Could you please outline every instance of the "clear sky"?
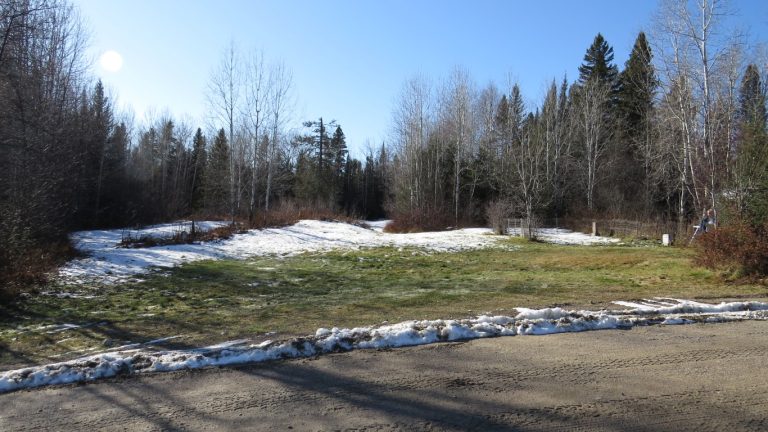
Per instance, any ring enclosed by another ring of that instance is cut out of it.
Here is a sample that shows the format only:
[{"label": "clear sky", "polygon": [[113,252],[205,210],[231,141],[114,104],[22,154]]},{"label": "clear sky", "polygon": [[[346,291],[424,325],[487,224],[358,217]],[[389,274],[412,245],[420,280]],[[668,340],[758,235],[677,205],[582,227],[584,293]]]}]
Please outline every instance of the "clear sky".
[{"label": "clear sky", "polygon": [[[599,31],[615,49],[615,62],[622,68],[638,32],[649,29],[658,2],[654,0],[531,0],[527,1],[379,0],[276,1],[238,0],[73,0],[91,31],[91,55],[94,59],[93,71],[117,97],[121,105],[131,105],[140,121],[148,110],[168,110],[176,116],[189,115],[195,126],[206,126],[205,90],[211,72],[231,40],[244,50],[261,49],[267,59],[281,60],[293,72],[295,97],[294,124],[321,116],[339,121],[354,156],[361,157],[366,139],[377,145],[387,139],[393,104],[405,79],[421,73],[439,84],[456,65],[466,68],[480,87],[492,81],[503,88],[510,74],[517,79],[526,98],[534,105],[540,101],[547,83],[566,74],[571,82],[577,75],[585,51]],[[751,40],[768,41],[768,0],[732,0],[738,24],[750,33]],[[121,70],[112,73],[100,67],[97,58],[108,49],[118,52],[124,60]]]}]

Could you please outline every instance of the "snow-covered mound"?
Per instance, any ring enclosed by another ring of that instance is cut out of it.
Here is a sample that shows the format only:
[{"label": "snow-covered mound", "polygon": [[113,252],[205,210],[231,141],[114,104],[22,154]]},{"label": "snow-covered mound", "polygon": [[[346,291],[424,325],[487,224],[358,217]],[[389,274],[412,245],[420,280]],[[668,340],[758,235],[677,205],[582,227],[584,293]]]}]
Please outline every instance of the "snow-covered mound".
[{"label": "snow-covered mound", "polygon": [[590,311],[570,311],[559,308],[533,309],[519,308],[517,316],[480,316],[471,319],[406,321],[397,324],[346,329],[319,329],[311,336],[276,342],[268,341],[257,344],[242,340],[191,350],[153,351],[145,348],[117,350],[54,364],[8,371],[0,374],[0,393],[38,386],[88,381],[125,374],[168,371],[258,362],[279,359],[315,356],[323,353],[349,351],[355,349],[377,349],[418,345],[446,341],[464,340],[498,336],[537,335],[605,329],[628,328],[639,325],[662,325],[685,324],[697,322],[708,323],[748,320],[768,320],[768,303],[754,302],[741,302],[710,304],[674,299],[656,299],[639,303],[617,302],[633,309]]},{"label": "snow-covered mound", "polygon": [[[153,267],[172,267],[187,262],[211,259],[241,259],[256,256],[287,256],[307,252],[316,252],[343,249],[350,250],[386,246],[419,248],[434,252],[451,252],[492,247],[504,237],[491,235],[491,230],[483,228],[473,228],[448,231],[405,234],[388,234],[382,230],[387,221],[371,222],[372,230],[345,223],[308,220],[303,220],[292,226],[249,231],[221,241],[139,248],[117,248],[124,235],[128,234],[133,238],[171,236],[183,230],[189,230],[191,224],[187,222],[158,225],[139,230],[105,230],[76,232],[71,236],[78,248],[87,254],[87,258],[73,260],[60,269],[59,273],[65,281],[76,283],[90,281],[106,283],[117,283],[148,272]],[[544,240],[558,243],[577,244],[609,243],[617,240],[603,237],[596,237],[560,230],[543,230],[542,235]],[[225,222],[196,222],[197,229],[205,230],[222,226]]]}]

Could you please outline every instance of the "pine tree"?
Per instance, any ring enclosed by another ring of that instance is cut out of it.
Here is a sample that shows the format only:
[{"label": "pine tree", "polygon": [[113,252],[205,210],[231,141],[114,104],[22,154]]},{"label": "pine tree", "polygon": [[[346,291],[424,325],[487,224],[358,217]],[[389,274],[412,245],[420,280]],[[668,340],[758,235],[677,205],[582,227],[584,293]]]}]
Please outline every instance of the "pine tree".
[{"label": "pine tree", "polygon": [[[321,116],[317,121],[307,121],[302,124],[308,128],[312,128],[312,134],[305,135],[300,138],[301,142],[310,149],[306,155],[308,157],[314,152],[315,178],[311,182],[315,191],[312,200],[319,204],[332,207],[336,201],[337,196],[342,180],[338,180],[337,173],[343,173],[344,165],[344,160],[340,158],[340,165],[337,166],[337,155],[328,132],[331,128],[339,128],[335,121],[326,123]],[[344,152],[346,152],[346,146],[344,142]],[[302,182],[311,180],[307,178]],[[343,131],[340,138],[343,138]]]},{"label": "pine tree", "polygon": [[590,80],[596,79],[612,87],[615,85],[618,73],[616,65],[612,64],[614,57],[613,49],[607,42],[599,32],[595,38],[592,44],[588,49],[584,57],[584,62],[579,68],[580,76],[579,83],[583,85]]}]

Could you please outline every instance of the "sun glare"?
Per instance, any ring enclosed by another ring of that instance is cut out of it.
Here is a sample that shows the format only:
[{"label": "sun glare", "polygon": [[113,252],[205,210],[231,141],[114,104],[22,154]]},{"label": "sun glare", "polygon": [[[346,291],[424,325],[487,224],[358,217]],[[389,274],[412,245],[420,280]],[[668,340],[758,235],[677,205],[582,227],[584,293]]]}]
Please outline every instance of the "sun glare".
[{"label": "sun glare", "polygon": [[123,63],[123,59],[121,55],[117,52],[113,50],[108,50],[101,55],[100,60],[100,64],[103,69],[109,72],[118,72],[122,67]]}]

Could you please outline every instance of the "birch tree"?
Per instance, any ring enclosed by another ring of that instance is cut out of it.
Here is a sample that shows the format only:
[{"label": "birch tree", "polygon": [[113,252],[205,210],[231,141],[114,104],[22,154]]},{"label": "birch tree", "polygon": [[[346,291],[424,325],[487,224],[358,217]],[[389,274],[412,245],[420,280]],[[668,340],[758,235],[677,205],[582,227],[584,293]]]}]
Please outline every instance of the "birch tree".
[{"label": "birch tree", "polygon": [[245,99],[243,107],[243,113],[246,123],[250,144],[250,165],[251,169],[248,212],[249,220],[253,221],[256,207],[258,169],[259,163],[259,150],[267,100],[267,81],[263,53],[256,51],[251,54],[246,64],[244,86]]},{"label": "birch tree", "polygon": [[269,212],[275,168],[280,152],[281,144],[283,140],[282,133],[288,120],[292,106],[291,94],[293,83],[292,73],[285,66],[283,62],[276,62],[270,69],[267,95],[268,99],[270,130],[266,158],[266,173],[265,210]]},{"label": "birch tree", "polygon": [[442,110],[441,114],[442,120],[447,128],[453,159],[452,163],[453,167],[453,213],[455,223],[459,222],[459,211],[461,204],[462,177],[466,168],[467,156],[471,154],[474,143],[473,106],[474,90],[468,74],[465,70],[457,68],[452,74],[444,90],[443,98],[441,106]]},{"label": "birch tree", "polygon": [[598,80],[590,80],[576,88],[577,109],[575,111],[575,119],[580,138],[579,142],[581,155],[579,160],[582,180],[585,187],[585,195],[587,202],[587,208],[592,212],[595,208],[595,189],[601,179],[605,165],[605,156],[609,140],[611,136],[610,123],[607,112],[607,107],[610,101],[610,89],[607,84]]},{"label": "birch tree", "polygon": [[228,160],[229,164],[229,181],[228,198],[230,216],[233,222],[239,202],[238,191],[236,163],[237,159],[235,133],[243,96],[242,81],[242,70],[238,51],[234,42],[230,42],[222,55],[218,64],[211,73],[208,85],[207,99],[216,124],[224,124],[230,153]]},{"label": "birch tree", "polygon": [[423,210],[425,185],[423,181],[424,173],[424,164],[422,160],[422,153],[426,148],[428,135],[432,125],[431,86],[425,77],[417,76],[406,81],[401,90],[393,111],[393,139],[397,156],[394,162],[392,181],[396,198],[395,207],[396,212],[411,212],[419,210]]},{"label": "birch tree", "polygon": [[656,20],[661,30],[658,36],[660,45],[664,48],[665,66],[672,66],[672,73],[668,83],[677,82],[688,84],[679,88],[691,87],[696,116],[688,127],[693,127],[686,143],[694,145],[686,149],[690,157],[691,185],[695,208],[701,209],[706,206],[716,208],[719,188],[724,179],[725,173],[720,155],[728,152],[718,147],[718,142],[713,133],[717,125],[713,109],[715,102],[717,82],[727,78],[715,72],[724,70],[719,64],[728,58],[728,51],[734,40],[727,39],[723,33],[723,22],[730,13],[727,2],[723,0],[668,0],[662,4],[661,10]]}]

